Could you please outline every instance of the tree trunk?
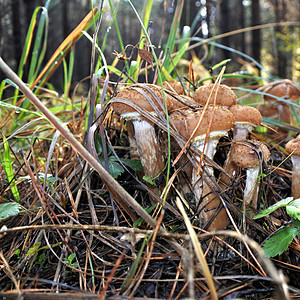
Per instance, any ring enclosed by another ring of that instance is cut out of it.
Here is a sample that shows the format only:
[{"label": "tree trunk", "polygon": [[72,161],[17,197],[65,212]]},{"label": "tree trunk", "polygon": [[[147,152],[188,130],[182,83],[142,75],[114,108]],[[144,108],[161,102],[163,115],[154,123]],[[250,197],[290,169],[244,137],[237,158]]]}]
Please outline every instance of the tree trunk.
[{"label": "tree trunk", "polygon": [[[278,27],[276,27],[275,31],[276,35],[277,53],[277,73],[276,75],[281,77],[282,78],[286,78],[287,76],[287,56],[282,37],[284,34],[282,25]],[[276,22],[285,22],[287,18],[286,19],[287,9],[287,5],[285,0],[275,0],[275,6]]]},{"label": "tree trunk", "polygon": [[[244,6],[243,1],[238,1],[237,6],[238,24],[238,28],[245,28],[245,17]],[[246,52],[245,39],[245,33],[240,33],[238,36],[238,50],[244,53]]]},{"label": "tree trunk", "polygon": [[[230,11],[230,4],[228,0],[224,1],[224,0],[221,2],[220,9],[220,32],[223,33],[230,32],[232,29],[232,15]],[[230,48],[231,40],[231,36],[229,36],[221,39],[221,44],[225,46],[229,46]],[[230,52],[226,50],[222,50],[222,56],[220,60],[231,58],[231,52]]]},{"label": "tree trunk", "polygon": [[11,3],[12,16],[12,20],[14,47],[14,58],[16,62],[17,66],[19,64],[22,52],[22,46],[23,42],[21,30],[22,27],[20,21],[20,5],[19,0],[12,0]]},{"label": "tree trunk", "polygon": [[[257,30],[253,30],[252,33],[252,56],[256,61],[260,63],[261,42],[261,33],[259,29]],[[255,26],[260,24],[260,5],[259,0],[252,0],[251,7],[251,26]]]}]

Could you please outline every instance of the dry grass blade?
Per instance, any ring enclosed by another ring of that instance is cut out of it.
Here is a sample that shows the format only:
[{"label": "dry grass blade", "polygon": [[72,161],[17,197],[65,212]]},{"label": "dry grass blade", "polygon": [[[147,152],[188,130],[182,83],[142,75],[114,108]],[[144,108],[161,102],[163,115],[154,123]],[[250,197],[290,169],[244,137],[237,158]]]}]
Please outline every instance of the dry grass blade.
[{"label": "dry grass blade", "polygon": [[208,286],[210,290],[211,295],[213,299],[218,299],[218,298],[215,286],[213,280],[212,276],[209,269],[203,252],[197,236],[189,219],[179,198],[177,196],[176,204],[180,211],[183,217],[184,221],[186,225],[191,238],[192,243],[195,250],[195,252],[201,266],[202,271],[205,278]]}]

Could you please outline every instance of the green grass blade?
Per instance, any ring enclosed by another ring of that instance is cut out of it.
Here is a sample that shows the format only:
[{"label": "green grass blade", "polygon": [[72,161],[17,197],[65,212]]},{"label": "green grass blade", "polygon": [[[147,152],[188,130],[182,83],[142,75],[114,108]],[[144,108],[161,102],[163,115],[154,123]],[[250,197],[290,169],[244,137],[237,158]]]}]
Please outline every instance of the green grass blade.
[{"label": "green grass blade", "polygon": [[[236,54],[254,63],[257,67],[268,75],[268,80],[274,80],[274,79],[270,72],[269,72],[258,62],[250,56],[242,52],[230,47],[214,42],[208,42],[208,44],[214,47],[220,48]],[[192,37],[194,38],[189,38],[190,41],[194,41],[203,42],[205,41],[205,39],[197,37]],[[181,40],[180,40],[176,42],[181,42]]]},{"label": "green grass blade", "polygon": [[123,1],[119,0],[115,9],[114,8],[111,0],[108,0],[108,1],[112,15],[112,19],[109,24],[108,29],[107,29],[103,39],[103,40],[101,49],[103,53],[105,48],[107,38],[109,34],[110,30],[109,30],[112,24],[113,22],[115,27],[115,28],[120,46],[122,53],[124,50],[124,46],[123,41],[119,28],[116,17],[120,4]]},{"label": "green grass blade", "polygon": [[[33,38],[33,33],[35,28],[37,16],[38,12],[43,8],[40,6],[35,9],[31,18],[31,19],[27,33],[21,57],[19,64],[18,71],[18,75],[21,79],[23,78],[24,68],[25,65],[27,61],[28,56],[31,46]],[[15,96],[13,104],[15,105],[17,101],[17,97],[19,92],[16,88],[15,92]]]},{"label": "green grass blade", "polygon": [[43,7],[38,27],[33,50],[32,55],[31,64],[30,64],[28,80],[29,84],[33,83],[38,74],[41,65],[47,48],[48,26],[48,14],[47,10]]},{"label": "green grass blade", "polygon": [[64,88],[63,86],[64,94],[64,99],[67,100],[68,98],[73,73],[74,61],[74,49],[72,46],[69,57],[69,64],[68,66],[65,57],[63,60],[64,82]]},{"label": "green grass blade", "polygon": [[0,152],[0,158],[1,164],[7,178],[7,179],[11,186],[11,190],[14,197],[17,202],[21,201],[20,200],[20,196],[16,184],[15,186],[15,182],[13,170],[12,166],[11,153],[8,143],[8,142],[4,135],[3,138],[3,144],[4,150],[2,155]]},{"label": "green grass blade", "polygon": [[21,107],[16,106],[2,101],[0,99],[0,107],[3,107],[14,110],[17,112],[22,112],[30,114],[36,115],[40,117],[43,115],[37,112],[33,112],[35,111],[25,109]]},{"label": "green grass blade", "polygon": [[25,42],[22,53],[21,58],[19,64],[18,73],[18,75],[21,79],[23,76],[23,70],[24,66],[26,63],[31,45],[33,37],[34,27],[35,29],[37,15],[38,13],[42,8],[41,5],[34,10],[29,26],[26,37]]},{"label": "green grass blade", "polygon": [[[179,0],[177,3],[177,4],[174,16],[172,22],[171,29],[170,27],[170,32],[167,43],[165,48],[167,49],[166,54],[167,56],[167,51],[170,53],[172,53],[174,49],[176,37],[177,30],[180,22],[180,20],[182,13],[183,8],[184,0]],[[171,63],[171,59],[168,55],[165,61],[164,66],[167,70]]]},{"label": "green grass blade", "polygon": [[[139,48],[142,49],[143,49],[145,44],[145,40],[141,38],[144,36],[148,36],[147,31],[148,26],[149,24],[150,18],[153,2],[153,0],[149,0],[145,3],[144,12],[144,16],[143,21],[141,25],[143,24],[140,35],[140,41]],[[132,73],[132,78],[136,81],[137,81],[138,75],[138,71],[141,61],[140,55],[139,57],[138,55],[136,65],[133,75]]]}]

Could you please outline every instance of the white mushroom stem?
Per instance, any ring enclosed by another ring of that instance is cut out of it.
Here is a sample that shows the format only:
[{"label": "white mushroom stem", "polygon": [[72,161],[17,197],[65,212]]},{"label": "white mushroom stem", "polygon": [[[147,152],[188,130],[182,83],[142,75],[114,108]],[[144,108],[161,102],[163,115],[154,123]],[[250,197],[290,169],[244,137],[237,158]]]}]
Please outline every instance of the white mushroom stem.
[{"label": "white mushroom stem", "polygon": [[255,167],[247,169],[246,174],[246,184],[244,192],[244,203],[247,205],[253,204],[251,205],[256,208],[257,206],[257,202],[259,183],[258,184],[259,168],[259,164]]},{"label": "white mushroom stem", "polygon": [[135,132],[135,136],[137,144],[137,150],[139,154],[144,170],[145,175],[151,178],[156,177],[164,168],[164,162],[162,154],[160,151],[156,136],[154,127],[146,121],[142,119],[138,119],[133,121],[134,128]]},{"label": "white mushroom stem", "polygon": [[293,166],[292,175],[292,196],[296,199],[300,198],[300,157],[295,155],[294,154],[291,158]]},{"label": "white mushroom stem", "polygon": [[[246,185],[244,191],[244,213],[245,211],[245,207],[250,205],[257,209],[258,198],[259,180],[259,174],[261,161],[267,162],[270,157],[270,153],[267,147],[263,144],[257,141],[245,141],[238,143],[234,144],[231,150],[232,158],[234,163],[239,167],[246,169]],[[255,214],[250,210],[250,218]]]},{"label": "white mushroom stem", "polygon": [[233,141],[235,141],[246,140],[247,138],[248,133],[252,131],[254,126],[246,122],[236,122],[234,129]]},{"label": "white mushroom stem", "polygon": [[[216,151],[216,147],[218,143],[220,137],[226,135],[228,131],[219,131],[211,133],[209,139],[208,139],[204,149],[205,135],[201,135],[195,138],[192,142],[193,146],[199,150],[199,151],[203,152],[203,148],[204,150],[204,154],[212,160],[214,156]],[[192,184],[194,188],[194,192],[196,199],[197,203],[201,199],[203,187],[203,181],[204,183],[203,177],[201,180],[201,175],[197,175],[197,169],[193,167],[192,176]],[[207,173],[203,172],[204,176],[214,176],[213,172],[213,168],[207,167],[206,168]],[[200,164],[200,157],[196,157],[196,159]]]}]

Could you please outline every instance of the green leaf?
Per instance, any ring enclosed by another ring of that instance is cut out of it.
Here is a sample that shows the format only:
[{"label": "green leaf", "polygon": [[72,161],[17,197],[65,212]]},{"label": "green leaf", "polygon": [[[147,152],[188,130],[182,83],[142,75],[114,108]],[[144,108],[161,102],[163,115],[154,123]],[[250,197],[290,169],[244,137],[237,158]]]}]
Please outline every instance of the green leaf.
[{"label": "green leaf", "polygon": [[20,201],[20,197],[17,186],[16,187],[15,182],[14,175],[12,165],[13,164],[11,158],[11,152],[8,143],[8,142],[4,135],[3,137],[3,141],[4,149],[3,156],[0,151],[0,161],[2,165],[4,171],[8,181],[10,184],[13,195],[16,200],[16,201]]},{"label": "green leaf", "polygon": [[14,252],[14,255],[18,256],[20,259],[20,255],[21,251],[22,250],[18,249]]},{"label": "green leaf", "polygon": [[20,211],[20,206],[19,204],[14,202],[12,202],[8,203],[0,204],[0,221],[1,221],[12,216],[13,216],[17,215]]},{"label": "green leaf", "polygon": [[289,203],[286,207],[287,214],[292,218],[295,219],[300,220],[300,199],[297,199]]},{"label": "green leaf", "polygon": [[140,160],[132,159],[120,159],[125,165],[129,167],[133,170],[136,171],[142,170],[143,168]]},{"label": "green leaf", "polygon": [[267,257],[274,257],[283,253],[288,247],[296,235],[300,233],[300,229],[293,227],[286,227],[281,229],[273,235],[268,239],[267,239],[263,245],[263,248]]},{"label": "green leaf", "polygon": [[[117,162],[115,161],[115,157],[109,157],[108,163],[109,167],[109,172],[113,178],[116,178],[121,175],[124,171],[123,167]],[[105,161],[104,157],[99,157],[99,160],[102,166],[105,168]]]},{"label": "green leaf", "polygon": [[42,253],[39,257],[37,261],[35,262],[36,264],[41,265],[45,258],[45,253]]},{"label": "green leaf", "polygon": [[42,242],[38,242],[34,244],[33,247],[30,248],[26,254],[26,256],[33,255],[37,254],[39,250],[41,243]]},{"label": "green leaf", "polygon": [[[96,152],[98,155],[102,153],[103,153],[103,146],[101,136],[100,134],[95,134],[94,140],[95,142],[95,148]],[[113,153],[112,152],[111,149],[108,147],[106,147],[108,157],[109,156]]]},{"label": "green leaf", "polygon": [[283,199],[271,206],[265,209],[260,213],[253,217],[253,219],[258,219],[266,216],[270,214],[280,207],[284,207],[288,205],[292,200],[293,202],[293,197],[290,197]]},{"label": "green leaf", "polygon": [[[46,182],[47,184],[51,183],[55,183],[58,179],[51,174],[47,174],[47,178]],[[31,182],[31,178],[28,174],[27,176],[23,176],[18,178],[18,181],[26,179],[27,180],[29,181],[27,182]],[[45,174],[40,172],[39,174],[38,172],[38,177],[41,182],[44,182]]]},{"label": "green leaf", "polygon": [[145,175],[143,177],[143,181],[144,180],[149,184],[153,186],[156,186],[155,182],[156,181],[151,178]]},{"label": "green leaf", "polygon": [[73,253],[68,256],[68,260],[71,264],[72,262],[76,255],[77,254]]}]

